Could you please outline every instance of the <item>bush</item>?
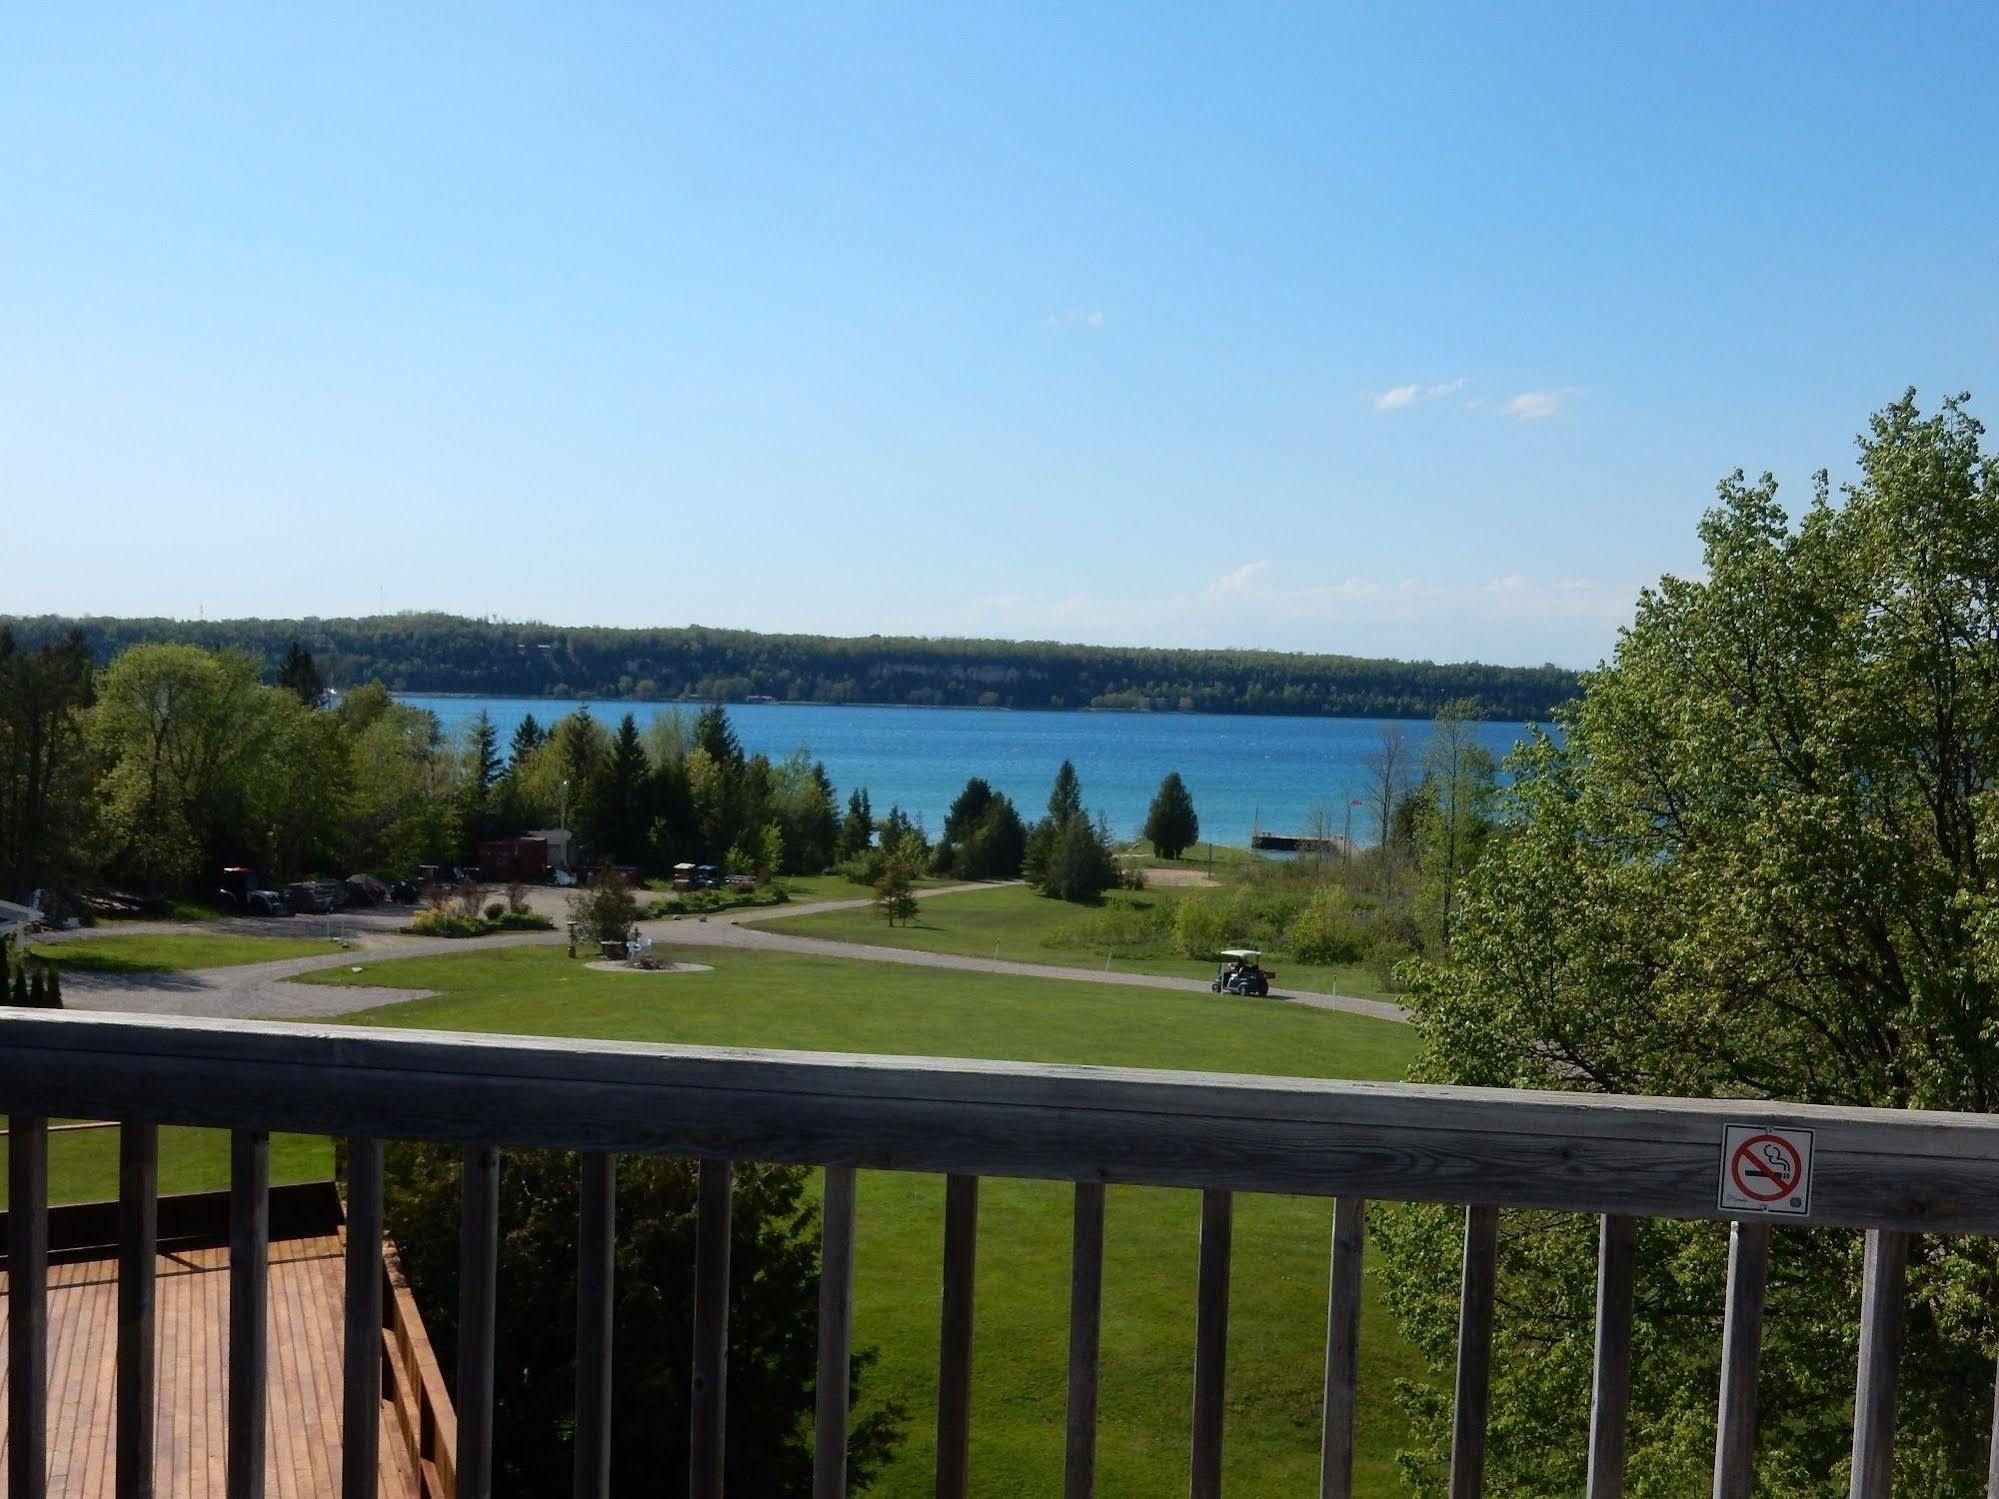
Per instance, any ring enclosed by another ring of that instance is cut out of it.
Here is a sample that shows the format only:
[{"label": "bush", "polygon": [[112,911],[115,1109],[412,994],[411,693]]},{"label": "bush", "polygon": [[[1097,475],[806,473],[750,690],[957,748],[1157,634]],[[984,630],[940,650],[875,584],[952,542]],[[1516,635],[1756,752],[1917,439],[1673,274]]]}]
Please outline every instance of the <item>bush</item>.
[{"label": "bush", "polygon": [[593,884],[571,894],[568,901],[569,912],[582,937],[590,943],[627,942],[640,912],[625,877],[614,867],[606,866]]},{"label": "bush", "polygon": [[1119,883],[1119,870],[1110,849],[1106,828],[1076,814],[1059,823],[1045,822],[1037,828],[1035,837],[1041,841],[1041,857],[1036,882],[1043,894],[1074,902],[1092,902]]},{"label": "bush", "polygon": [[497,922],[507,913],[508,907],[504,901],[495,901],[486,905],[483,913],[486,920],[492,922]]},{"label": "bush", "polygon": [[487,935],[492,929],[491,925],[477,916],[467,916],[448,905],[427,909],[418,913],[403,930],[408,934],[432,937],[460,938]]},{"label": "bush", "polygon": [[527,886],[519,881],[514,881],[505,886],[505,899],[508,912],[516,916],[529,913],[528,893]]},{"label": "bush", "polygon": [[1320,888],[1292,920],[1283,945],[1285,950],[1301,961],[1320,963],[1352,963],[1360,961],[1369,946],[1368,933],[1354,910],[1350,897],[1338,886],[1329,885]]},{"label": "bush", "polygon": [[538,931],[553,930],[556,924],[551,918],[526,910],[516,911],[506,910],[491,922],[495,929],[503,931]]}]

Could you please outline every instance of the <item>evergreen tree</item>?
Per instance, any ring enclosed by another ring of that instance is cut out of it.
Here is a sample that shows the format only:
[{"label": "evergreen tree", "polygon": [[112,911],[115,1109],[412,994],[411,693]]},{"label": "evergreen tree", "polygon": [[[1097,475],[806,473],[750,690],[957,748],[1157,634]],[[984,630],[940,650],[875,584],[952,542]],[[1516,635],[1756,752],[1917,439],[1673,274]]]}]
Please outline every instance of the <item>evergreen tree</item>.
[{"label": "evergreen tree", "polygon": [[874,826],[869,795],[865,786],[857,789],[850,795],[847,814],[841,828],[838,846],[840,858],[847,859],[857,857],[870,847],[873,839]]},{"label": "evergreen tree", "polygon": [[956,850],[953,872],[966,879],[1013,879],[1021,875],[1028,833],[1014,805],[1004,794],[994,793],[977,822]]},{"label": "evergreen tree", "polygon": [[469,729],[466,763],[468,781],[482,804],[501,773],[502,765],[497,747],[497,733],[489,713],[482,708]]},{"label": "evergreen tree", "polygon": [[295,639],[290,642],[278,666],[275,680],[277,686],[291,692],[308,708],[319,708],[325,705],[328,693],[327,681],[310,652]]},{"label": "evergreen tree", "polygon": [[1192,798],[1180,774],[1176,770],[1166,776],[1151,803],[1143,832],[1159,856],[1166,859],[1176,859],[1198,839],[1199,823]]},{"label": "evergreen tree", "polygon": [[720,765],[733,768],[740,767],[744,760],[744,753],[723,706],[718,702],[705,707],[696,721],[694,734],[696,746],[705,751]]},{"label": "evergreen tree", "polygon": [[1072,761],[1065,758],[1058,771],[1052,787],[1048,804],[1048,817],[1056,824],[1064,824],[1082,815],[1083,810],[1079,778]]},{"label": "evergreen tree", "polygon": [[623,717],[597,769],[587,803],[590,821],[586,824],[586,837],[593,848],[621,864],[636,866],[643,860],[654,820],[650,799],[651,768],[632,713]]},{"label": "evergreen tree", "polygon": [[969,838],[980,825],[994,801],[995,794],[987,781],[982,778],[975,777],[968,780],[965,787],[951,805],[947,813],[942,835],[947,842],[960,843]]},{"label": "evergreen tree", "polygon": [[546,735],[531,712],[524,715],[513,734],[510,749],[509,768],[517,770],[545,740]]}]

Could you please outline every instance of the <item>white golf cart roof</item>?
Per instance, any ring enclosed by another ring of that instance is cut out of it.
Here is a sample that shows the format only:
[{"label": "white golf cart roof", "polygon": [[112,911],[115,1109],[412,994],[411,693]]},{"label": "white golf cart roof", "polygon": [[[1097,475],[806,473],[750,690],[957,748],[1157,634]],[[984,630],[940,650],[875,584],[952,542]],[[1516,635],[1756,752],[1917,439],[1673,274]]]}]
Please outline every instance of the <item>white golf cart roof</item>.
[{"label": "white golf cart roof", "polygon": [[1260,950],[1242,949],[1225,949],[1220,952],[1219,956],[1223,958],[1256,961],[1260,960]]}]

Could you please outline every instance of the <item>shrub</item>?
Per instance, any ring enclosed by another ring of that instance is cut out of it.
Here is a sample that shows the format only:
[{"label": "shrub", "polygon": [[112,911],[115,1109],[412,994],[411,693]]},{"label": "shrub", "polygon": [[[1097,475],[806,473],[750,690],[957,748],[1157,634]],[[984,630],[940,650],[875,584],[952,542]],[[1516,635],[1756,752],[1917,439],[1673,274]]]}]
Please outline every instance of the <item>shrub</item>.
[{"label": "shrub", "polygon": [[1338,886],[1328,885],[1320,888],[1292,920],[1283,944],[1285,949],[1301,961],[1321,963],[1351,963],[1359,961],[1368,947],[1368,934],[1345,891]]},{"label": "shrub", "polygon": [[593,884],[573,893],[568,900],[569,916],[576,922],[580,935],[592,943],[628,941],[639,914],[638,905],[625,878],[616,868],[606,865]]},{"label": "shrub", "polygon": [[459,938],[486,935],[491,929],[489,924],[477,916],[467,916],[447,905],[428,909],[418,913],[403,930],[407,933],[421,936]]},{"label": "shrub", "polygon": [[507,913],[508,907],[504,901],[495,901],[486,905],[483,913],[486,920],[496,922]]},{"label": "shrub", "polygon": [[1043,894],[1074,902],[1094,901],[1119,882],[1119,871],[1110,847],[1106,828],[1079,814],[1058,823],[1045,822],[1036,829],[1036,838],[1042,838],[1042,828],[1052,829],[1043,839],[1043,851],[1036,882]]},{"label": "shrub", "polygon": [[520,915],[529,913],[528,892],[526,885],[519,881],[514,881],[505,886],[505,900],[509,914]]}]

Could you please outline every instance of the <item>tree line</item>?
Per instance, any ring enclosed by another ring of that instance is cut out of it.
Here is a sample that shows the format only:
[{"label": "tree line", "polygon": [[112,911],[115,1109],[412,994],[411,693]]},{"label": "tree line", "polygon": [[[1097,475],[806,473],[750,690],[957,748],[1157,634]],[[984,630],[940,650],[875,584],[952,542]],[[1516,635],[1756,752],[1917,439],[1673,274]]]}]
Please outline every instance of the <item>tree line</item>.
[{"label": "tree line", "polygon": [[786,635],[698,627],[647,629],[580,628],[475,620],[435,612],[345,619],[190,621],[112,618],[0,617],[23,647],[35,648],[79,637],[100,665],[135,644],[179,643],[248,652],[270,673],[295,642],[318,659],[335,688],[380,682],[393,691],[564,698],[842,703],[1423,718],[1453,699],[1475,699],[1488,718],[1540,721],[1577,691],[1577,674],[1552,665],[1516,667],[1245,650],[1168,650],[994,640]]}]

